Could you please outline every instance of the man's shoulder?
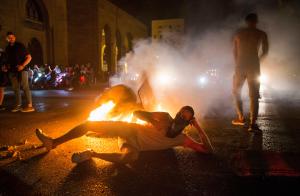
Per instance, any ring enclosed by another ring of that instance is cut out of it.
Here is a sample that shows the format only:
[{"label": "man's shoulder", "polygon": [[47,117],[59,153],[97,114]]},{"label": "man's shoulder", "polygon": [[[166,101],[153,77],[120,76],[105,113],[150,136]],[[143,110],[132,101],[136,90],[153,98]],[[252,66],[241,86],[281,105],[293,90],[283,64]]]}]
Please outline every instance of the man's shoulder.
[{"label": "man's shoulder", "polygon": [[264,31],[257,28],[252,28],[242,27],[244,28],[240,28],[235,32],[235,36],[239,36],[246,35],[249,33],[253,33],[258,34],[264,36],[268,35],[266,33],[265,31],[264,33]]},{"label": "man's shoulder", "polygon": [[243,35],[247,30],[246,28],[242,27],[240,28],[238,28],[234,33],[234,38],[237,38]]},{"label": "man's shoulder", "polygon": [[7,44],[9,45],[6,46],[6,50],[12,48],[25,48],[25,45],[23,43],[19,42],[15,42],[14,45]]},{"label": "man's shoulder", "polygon": [[257,32],[261,34],[262,36],[266,36],[268,34],[266,32],[260,29],[257,29]]},{"label": "man's shoulder", "polygon": [[239,28],[235,31],[235,35],[245,32],[247,29],[245,27],[241,27]]},{"label": "man's shoulder", "polygon": [[5,51],[9,50],[12,46],[9,44],[7,44],[5,48]]},{"label": "man's shoulder", "polygon": [[25,47],[25,45],[23,43],[19,42],[15,42],[15,46],[18,47],[26,48]]}]

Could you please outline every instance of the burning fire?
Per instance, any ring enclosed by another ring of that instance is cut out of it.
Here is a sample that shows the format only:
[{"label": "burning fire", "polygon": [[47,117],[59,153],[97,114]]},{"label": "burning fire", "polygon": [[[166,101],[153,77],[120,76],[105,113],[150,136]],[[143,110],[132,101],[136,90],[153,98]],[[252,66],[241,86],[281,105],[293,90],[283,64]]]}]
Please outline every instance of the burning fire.
[{"label": "burning fire", "polygon": [[108,101],[97,108],[91,112],[90,112],[88,120],[91,121],[121,121],[131,123],[135,123],[143,125],[147,124],[147,122],[139,119],[134,118],[133,113],[132,113],[128,115],[121,114],[115,117],[110,117],[110,113],[114,108],[117,105],[112,101]]},{"label": "burning fire", "polygon": [[158,104],[156,108],[157,111],[163,111],[162,106],[161,108],[161,104]]},{"label": "burning fire", "polygon": [[107,120],[107,117],[110,111],[115,107],[115,103],[112,101],[110,101],[106,103],[101,105],[101,106],[92,111],[89,116],[88,120],[91,121],[100,121]]}]

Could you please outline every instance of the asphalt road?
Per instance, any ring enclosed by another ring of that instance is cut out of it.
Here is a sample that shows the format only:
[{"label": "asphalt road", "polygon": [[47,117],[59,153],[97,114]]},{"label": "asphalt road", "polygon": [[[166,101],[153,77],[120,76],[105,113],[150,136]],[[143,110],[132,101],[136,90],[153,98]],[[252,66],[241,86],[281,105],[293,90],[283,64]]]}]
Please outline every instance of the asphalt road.
[{"label": "asphalt road", "polygon": [[[244,127],[233,127],[230,122],[233,116],[222,111],[231,109],[231,105],[225,104],[220,107],[212,109],[213,114],[207,114],[201,121],[203,127],[207,132],[216,150],[216,155],[202,155],[191,150],[178,147],[166,151],[143,152],[135,163],[125,166],[112,164],[101,160],[95,159],[78,165],[71,163],[70,158],[73,152],[91,148],[95,150],[104,152],[117,151],[116,139],[103,139],[85,136],[62,145],[48,153],[25,161],[18,161],[7,165],[0,168],[0,195],[103,195],[261,195],[272,194],[290,195],[294,191],[300,192],[297,188],[300,184],[300,129],[299,125],[300,115],[300,99],[296,96],[278,96],[274,93],[263,98],[260,103],[260,115],[258,123],[262,130],[262,134],[248,133]],[[13,145],[25,139],[33,143],[39,143],[34,134],[35,128],[40,128],[53,137],[57,136],[85,120],[93,106],[93,101],[99,92],[93,91],[70,92],[64,91],[33,91],[34,101],[37,111],[33,113],[13,113],[6,111],[0,113],[0,144]],[[14,98],[10,92],[6,97],[6,105],[11,106]]]}]

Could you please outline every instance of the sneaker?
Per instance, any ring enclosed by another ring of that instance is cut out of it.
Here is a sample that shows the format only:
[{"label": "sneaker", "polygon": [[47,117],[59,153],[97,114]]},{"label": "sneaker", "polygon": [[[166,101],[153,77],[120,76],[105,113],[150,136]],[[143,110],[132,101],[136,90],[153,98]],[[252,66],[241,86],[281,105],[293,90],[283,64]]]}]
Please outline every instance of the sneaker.
[{"label": "sneaker", "polygon": [[243,119],[235,119],[233,120],[232,121],[233,126],[234,125],[238,125],[242,126],[245,125],[245,120]]},{"label": "sneaker", "polygon": [[257,124],[250,124],[248,130],[250,132],[254,132],[255,131],[260,132],[261,131]]},{"label": "sneaker", "polygon": [[42,142],[44,147],[46,147],[48,151],[49,151],[54,148],[53,143],[53,139],[42,132],[42,130],[38,129],[36,129],[36,135],[41,142]]},{"label": "sneaker", "polygon": [[92,158],[93,152],[92,150],[86,150],[86,151],[74,153],[71,158],[72,162],[75,163],[81,163],[85,161],[90,160]]},{"label": "sneaker", "polygon": [[15,106],[11,111],[12,112],[17,112],[22,110],[20,109],[22,109],[20,105],[19,106]]},{"label": "sneaker", "polygon": [[22,108],[21,111],[22,112],[26,112],[24,113],[29,112],[33,112],[36,110],[32,107],[24,107],[26,108]]},{"label": "sneaker", "polygon": [[5,107],[1,105],[0,107],[0,111],[3,111],[7,109]]}]

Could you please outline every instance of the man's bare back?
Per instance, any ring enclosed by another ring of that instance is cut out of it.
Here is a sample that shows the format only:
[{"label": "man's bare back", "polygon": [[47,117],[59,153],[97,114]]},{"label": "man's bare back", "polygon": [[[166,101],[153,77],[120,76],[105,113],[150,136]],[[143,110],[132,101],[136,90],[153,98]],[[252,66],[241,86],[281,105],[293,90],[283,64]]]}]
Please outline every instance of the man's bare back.
[{"label": "man's bare back", "polygon": [[[234,37],[234,52],[236,64],[236,66],[248,68],[248,67],[255,68],[259,68],[259,64],[261,57],[262,57],[266,54],[268,46],[267,39],[267,35],[265,32],[255,28],[246,27],[238,30]],[[259,55],[259,50],[261,46],[262,48],[262,53],[263,54]]]}]

